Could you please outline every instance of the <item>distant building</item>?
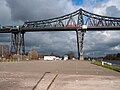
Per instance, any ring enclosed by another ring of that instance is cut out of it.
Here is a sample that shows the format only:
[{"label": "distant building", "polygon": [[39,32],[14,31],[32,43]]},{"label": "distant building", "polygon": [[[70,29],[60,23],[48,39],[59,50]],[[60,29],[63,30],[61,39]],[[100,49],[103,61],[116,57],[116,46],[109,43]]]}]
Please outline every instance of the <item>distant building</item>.
[{"label": "distant building", "polygon": [[65,55],[64,58],[65,61],[68,60],[68,55]]},{"label": "distant building", "polygon": [[62,60],[62,58],[58,57],[57,56],[55,60]]},{"label": "distant building", "polygon": [[54,56],[44,56],[44,60],[51,60],[49,61],[56,60],[62,60],[62,58]]},{"label": "distant building", "polygon": [[53,60],[56,60],[56,56],[44,56],[44,60],[51,60],[49,61]]}]

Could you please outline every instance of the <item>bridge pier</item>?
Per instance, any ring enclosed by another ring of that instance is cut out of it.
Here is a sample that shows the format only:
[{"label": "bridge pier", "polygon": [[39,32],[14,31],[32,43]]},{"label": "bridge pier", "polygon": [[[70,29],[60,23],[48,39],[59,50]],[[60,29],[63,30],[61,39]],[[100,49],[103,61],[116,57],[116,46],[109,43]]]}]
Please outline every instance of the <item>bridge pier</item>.
[{"label": "bridge pier", "polygon": [[78,60],[84,60],[83,51],[83,44],[85,31],[84,30],[80,31],[78,28],[76,31],[77,41],[78,53]]},{"label": "bridge pier", "polygon": [[24,32],[15,32],[11,34],[11,52],[17,54],[25,54],[25,50],[24,37]]}]

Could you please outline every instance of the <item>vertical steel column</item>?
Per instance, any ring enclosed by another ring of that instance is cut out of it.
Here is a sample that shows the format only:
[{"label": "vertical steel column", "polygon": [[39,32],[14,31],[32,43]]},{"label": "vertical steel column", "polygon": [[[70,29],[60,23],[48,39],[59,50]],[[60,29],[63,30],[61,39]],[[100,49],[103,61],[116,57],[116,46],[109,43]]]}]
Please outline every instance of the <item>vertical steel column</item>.
[{"label": "vertical steel column", "polygon": [[78,60],[84,60],[83,53],[83,47],[84,35],[85,32],[82,30],[83,31],[79,31],[79,29],[76,30],[77,40],[78,52]]},{"label": "vertical steel column", "polygon": [[21,52],[23,56],[25,53],[25,45],[24,36],[25,32],[22,32],[21,35],[21,46],[22,52]]},{"label": "vertical steel column", "polygon": [[22,32],[23,33],[19,32],[15,32],[17,33],[12,33],[11,36],[11,52],[15,53],[16,54],[25,54],[25,50],[24,37],[24,33]]},{"label": "vertical steel column", "polygon": [[18,52],[18,41],[19,39],[18,32],[14,32],[16,33],[12,33],[11,36],[11,52],[15,53],[16,55]]},{"label": "vertical steel column", "polygon": [[[84,35],[85,31],[83,30],[79,30],[79,27],[76,31],[77,38],[77,42],[78,52],[78,60],[84,60],[83,53],[83,47]],[[80,9],[78,17],[78,24],[80,27],[81,28],[84,24],[83,18],[82,9]]]},{"label": "vertical steel column", "polygon": [[21,49],[21,34],[20,31],[17,35],[17,41],[16,39],[17,49],[17,54],[20,54],[21,52],[20,53]]},{"label": "vertical steel column", "polygon": [[11,33],[11,38],[10,42],[11,42],[10,52],[13,53],[13,49],[15,49],[14,46],[14,35],[15,34]]},{"label": "vertical steel column", "polygon": [[79,39],[78,30],[76,30],[77,40],[77,44],[78,56],[78,60],[80,60],[80,46]]}]

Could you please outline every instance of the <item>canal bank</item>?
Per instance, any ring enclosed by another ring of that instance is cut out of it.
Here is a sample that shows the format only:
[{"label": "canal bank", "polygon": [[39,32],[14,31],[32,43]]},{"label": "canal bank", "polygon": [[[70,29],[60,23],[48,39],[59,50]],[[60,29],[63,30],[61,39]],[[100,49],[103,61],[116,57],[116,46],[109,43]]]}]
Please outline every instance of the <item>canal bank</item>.
[{"label": "canal bank", "polygon": [[93,64],[106,68],[119,72],[120,72],[120,65],[118,60],[114,61],[116,60],[94,60],[90,63]]}]

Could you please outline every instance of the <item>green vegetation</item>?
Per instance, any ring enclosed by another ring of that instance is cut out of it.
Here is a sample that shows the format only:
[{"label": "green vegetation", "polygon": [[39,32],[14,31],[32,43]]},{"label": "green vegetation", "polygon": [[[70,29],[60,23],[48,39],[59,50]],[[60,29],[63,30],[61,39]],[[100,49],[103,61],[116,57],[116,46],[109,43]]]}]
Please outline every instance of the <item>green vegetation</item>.
[{"label": "green vegetation", "polygon": [[98,61],[95,61],[91,63],[93,64],[107,68],[115,71],[120,72],[120,66],[114,66],[106,64],[102,65],[102,63]]}]

